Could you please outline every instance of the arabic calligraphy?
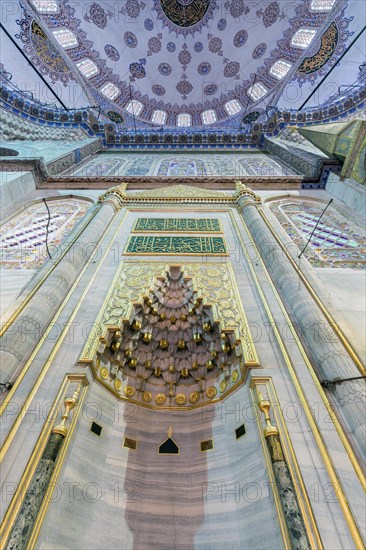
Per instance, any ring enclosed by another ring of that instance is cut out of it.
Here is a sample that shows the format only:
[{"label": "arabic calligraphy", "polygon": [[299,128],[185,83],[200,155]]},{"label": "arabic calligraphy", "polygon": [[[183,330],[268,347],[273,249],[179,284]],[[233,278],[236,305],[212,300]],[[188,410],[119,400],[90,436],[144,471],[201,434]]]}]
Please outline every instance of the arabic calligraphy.
[{"label": "arabic calligraphy", "polygon": [[206,13],[210,3],[210,0],[161,0],[161,6],[165,14],[171,22],[181,27],[189,27],[196,24],[203,18]]},{"label": "arabic calligraphy", "polygon": [[221,237],[179,237],[157,236],[131,236],[124,253],[128,255],[137,254],[166,255],[171,254],[194,255],[198,254],[213,255],[227,255],[227,251],[224,239]]},{"label": "arabic calligraphy", "polygon": [[135,223],[133,230],[135,232],[139,231],[142,232],[158,231],[163,232],[209,232],[218,233],[222,232],[221,229],[219,220],[213,218],[209,219],[173,218],[138,218]]}]

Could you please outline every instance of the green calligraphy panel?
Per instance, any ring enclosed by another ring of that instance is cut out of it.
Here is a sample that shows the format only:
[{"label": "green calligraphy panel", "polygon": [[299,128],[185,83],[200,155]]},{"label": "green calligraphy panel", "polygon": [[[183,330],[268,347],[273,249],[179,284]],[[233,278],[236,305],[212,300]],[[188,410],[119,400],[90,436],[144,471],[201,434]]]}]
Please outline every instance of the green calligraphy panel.
[{"label": "green calligraphy panel", "polygon": [[133,232],[192,232],[190,233],[207,232],[218,233],[222,232],[219,220],[214,218],[210,219],[174,218],[138,218],[135,223],[133,230]]},{"label": "green calligraphy panel", "polygon": [[162,255],[176,254],[183,255],[227,255],[227,251],[224,239],[221,237],[199,237],[189,236],[181,237],[159,236],[131,236],[124,253],[128,255],[137,254]]}]

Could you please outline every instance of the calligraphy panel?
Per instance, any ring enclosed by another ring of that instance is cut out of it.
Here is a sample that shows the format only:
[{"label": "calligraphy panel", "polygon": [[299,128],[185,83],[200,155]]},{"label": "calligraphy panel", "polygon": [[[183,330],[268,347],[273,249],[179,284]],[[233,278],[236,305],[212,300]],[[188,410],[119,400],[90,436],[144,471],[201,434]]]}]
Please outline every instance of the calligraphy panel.
[{"label": "calligraphy panel", "polygon": [[197,233],[201,232],[214,233],[221,233],[222,231],[219,220],[214,218],[197,219],[189,218],[138,218],[135,223],[132,232],[139,232],[186,232]]},{"label": "calligraphy panel", "polygon": [[128,242],[124,254],[130,255],[137,254],[162,255],[178,254],[179,255],[228,255],[225,240],[221,237],[185,237],[153,236],[131,236]]}]

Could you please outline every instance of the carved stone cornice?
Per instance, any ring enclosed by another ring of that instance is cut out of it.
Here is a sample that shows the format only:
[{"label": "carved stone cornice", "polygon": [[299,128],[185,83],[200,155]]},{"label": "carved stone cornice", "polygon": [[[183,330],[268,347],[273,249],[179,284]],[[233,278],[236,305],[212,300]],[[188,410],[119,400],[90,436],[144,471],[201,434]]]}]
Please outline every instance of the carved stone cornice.
[{"label": "carved stone cornice", "polygon": [[110,203],[114,207],[116,211],[119,211],[123,206],[127,198],[128,198],[126,193],[127,183],[121,183],[120,185],[113,187],[109,189],[98,198],[98,203]]}]

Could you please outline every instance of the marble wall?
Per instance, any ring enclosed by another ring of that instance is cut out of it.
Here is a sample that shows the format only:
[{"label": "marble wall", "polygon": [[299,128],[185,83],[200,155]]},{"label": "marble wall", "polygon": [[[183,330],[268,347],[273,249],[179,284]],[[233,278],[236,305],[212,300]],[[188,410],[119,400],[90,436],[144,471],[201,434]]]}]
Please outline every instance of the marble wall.
[{"label": "marble wall", "polygon": [[[207,205],[175,209],[166,204],[145,210],[141,208],[123,209],[113,218],[103,234],[94,255],[87,261],[68,297],[52,319],[56,332],[40,338],[32,362],[12,394],[11,403],[3,418],[2,443],[9,437],[12,442],[4,454],[2,465],[2,508],[0,512],[3,517],[46,422],[45,412],[55,399],[67,373],[85,373],[91,382],[74,431],[70,436],[64,460],[35,547],[39,549],[121,548],[139,550],[155,548],[185,550],[193,548],[220,550],[227,546],[235,550],[266,548],[275,550],[285,547],[271,485],[269,469],[249,389],[251,378],[260,377],[272,379],[277,394],[273,407],[283,422],[282,433],[287,446],[291,443],[317,524],[324,548],[353,548],[354,542],[337,498],[329,498],[330,477],[305,412],[305,404],[299,392],[300,380],[309,404],[319,402],[316,424],[347,497],[349,507],[361,530],[366,529],[362,509],[364,495],[349,459],[332,424],[328,423],[316,385],[295,340],[289,336],[288,325],[269,280],[237,211],[226,206]],[[121,261],[157,261],[153,256],[136,256],[132,259],[122,255],[136,219],[145,216],[150,217],[212,217],[220,220],[229,253],[228,257],[163,256],[168,264],[230,262],[261,365],[260,369],[250,370],[244,384],[223,402],[190,411],[148,410],[133,403],[121,403],[93,380],[91,370],[78,362],[87,338],[103,306]],[[181,453],[177,456],[159,456],[157,448],[167,436],[170,425]],[[293,370],[288,368],[280,342],[274,335],[272,323],[277,323]],[[200,441],[213,439],[214,450],[200,453]],[[136,452],[123,447],[123,437],[137,440]],[[236,440],[235,430],[244,423],[246,434]],[[91,432],[92,421],[102,427],[100,437]],[[14,429],[15,421],[23,404],[23,420]],[[31,387],[35,390],[27,401]]]}]

